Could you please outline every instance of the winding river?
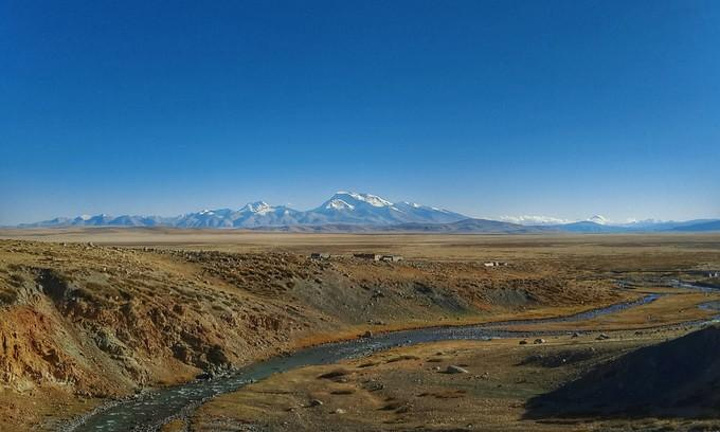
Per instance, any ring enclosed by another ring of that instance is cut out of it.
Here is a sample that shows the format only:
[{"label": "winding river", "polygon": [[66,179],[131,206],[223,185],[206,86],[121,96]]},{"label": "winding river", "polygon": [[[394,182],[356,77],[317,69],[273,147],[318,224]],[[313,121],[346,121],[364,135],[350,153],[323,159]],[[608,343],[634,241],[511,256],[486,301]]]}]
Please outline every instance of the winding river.
[{"label": "winding river", "polygon": [[331,364],[342,360],[363,357],[379,351],[401,346],[448,340],[488,340],[492,338],[549,336],[569,333],[564,331],[511,332],[503,328],[512,325],[519,325],[582,321],[651,303],[660,298],[661,294],[649,294],[637,300],[617,304],[563,317],[507,321],[457,327],[436,327],[390,332],[367,338],[326,344],[300,350],[288,355],[275,357],[249,365],[227,375],[210,380],[192,382],[155,391],[105,407],[65,428],[67,432],[106,431],[147,431],[156,430],[170,418],[188,413],[203,402],[217,395],[234,391],[250,383],[266,378],[270,375],[309,365]]}]

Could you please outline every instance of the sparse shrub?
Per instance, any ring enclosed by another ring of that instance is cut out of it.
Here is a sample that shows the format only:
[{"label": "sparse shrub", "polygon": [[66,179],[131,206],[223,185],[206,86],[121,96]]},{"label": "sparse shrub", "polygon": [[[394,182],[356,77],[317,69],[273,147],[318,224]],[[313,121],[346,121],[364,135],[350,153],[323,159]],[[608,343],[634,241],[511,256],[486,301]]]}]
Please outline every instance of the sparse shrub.
[{"label": "sparse shrub", "polygon": [[1,291],[0,292],[0,304],[12,304],[17,301],[17,295],[15,292]]},{"label": "sparse shrub", "polygon": [[82,299],[89,301],[95,301],[96,299],[92,292],[85,288],[78,288],[71,291],[71,294],[73,298],[77,298]]},{"label": "sparse shrub", "polygon": [[25,280],[23,276],[19,274],[16,273],[12,273],[10,277],[10,284],[15,287],[20,287],[24,284]]},{"label": "sparse shrub", "polygon": [[348,370],[344,369],[337,369],[330,372],[318,376],[318,379],[324,379],[335,380],[337,379],[351,374],[352,373]]}]

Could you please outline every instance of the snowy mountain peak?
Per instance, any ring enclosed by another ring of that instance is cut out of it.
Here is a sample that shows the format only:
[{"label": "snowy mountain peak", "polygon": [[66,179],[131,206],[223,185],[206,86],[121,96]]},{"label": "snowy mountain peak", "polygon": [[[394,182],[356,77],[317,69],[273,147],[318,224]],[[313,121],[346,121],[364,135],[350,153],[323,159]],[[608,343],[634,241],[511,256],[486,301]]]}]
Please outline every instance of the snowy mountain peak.
[{"label": "snowy mountain peak", "polygon": [[185,214],[173,217],[142,216],[133,216],[127,215],[115,218],[104,215],[95,216],[85,219],[60,219],[32,224],[26,226],[169,226],[183,228],[247,228],[305,226],[317,226],[329,224],[341,224],[375,226],[385,226],[408,223],[433,224],[452,223],[467,219],[464,215],[437,208],[409,202],[399,202],[395,204],[376,195],[344,191],[340,191],[318,207],[307,211],[298,211],[285,206],[272,206],[263,201],[250,202],[237,211],[229,208],[207,209],[198,212]]},{"label": "snowy mountain peak", "polygon": [[327,202],[324,206],[325,209],[330,210],[335,210],[339,211],[346,210],[353,210],[354,206],[341,199],[335,198]]},{"label": "snowy mountain peak", "polygon": [[378,196],[364,193],[360,193],[344,191],[338,191],[330,200],[339,199],[344,201],[347,203],[355,202],[366,203],[374,207],[388,207],[393,205],[393,203],[382,198]]},{"label": "snowy mountain peak", "polygon": [[249,203],[239,210],[241,213],[249,213],[264,214],[270,212],[274,208],[267,203],[263,201],[259,201],[255,202]]},{"label": "snowy mountain peak", "polygon": [[592,222],[593,222],[600,225],[604,225],[608,222],[606,218],[604,216],[600,215],[595,215],[587,219],[587,221]]},{"label": "snowy mountain peak", "polygon": [[339,191],[317,208],[306,213],[301,222],[312,224],[339,223],[350,224],[389,225],[403,223],[447,223],[456,222],[467,218],[466,216],[410,202],[400,202],[394,203],[376,195],[345,191]]}]

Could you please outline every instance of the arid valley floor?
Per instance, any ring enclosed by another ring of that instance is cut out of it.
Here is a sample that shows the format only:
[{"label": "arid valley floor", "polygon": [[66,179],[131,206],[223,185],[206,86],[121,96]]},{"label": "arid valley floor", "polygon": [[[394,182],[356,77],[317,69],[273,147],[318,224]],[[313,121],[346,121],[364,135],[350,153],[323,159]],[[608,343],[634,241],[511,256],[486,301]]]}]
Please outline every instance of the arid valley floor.
[{"label": "arid valley floor", "polygon": [[[224,381],[250,364],[286,357],[304,348],[345,340],[337,348],[387,343],[356,355],[279,370],[269,376],[175,409],[159,410],[147,428],[168,431],[451,431],[720,430],[720,329],[708,323],[720,312],[720,279],[709,276],[720,269],[720,234],[554,235],[295,234],[209,230],[105,229],[0,231],[0,430],[90,430],[88,425],[105,415],[105,430],[124,430],[107,413],[152,400],[156,392],[187,383],[207,386]],[[401,262],[377,262],[353,257],[357,253],[402,254]],[[330,253],[330,259],[310,259],[311,253]],[[484,262],[504,262],[508,266],[486,267]],[[434,327],[438,330],[397,331]]]}]

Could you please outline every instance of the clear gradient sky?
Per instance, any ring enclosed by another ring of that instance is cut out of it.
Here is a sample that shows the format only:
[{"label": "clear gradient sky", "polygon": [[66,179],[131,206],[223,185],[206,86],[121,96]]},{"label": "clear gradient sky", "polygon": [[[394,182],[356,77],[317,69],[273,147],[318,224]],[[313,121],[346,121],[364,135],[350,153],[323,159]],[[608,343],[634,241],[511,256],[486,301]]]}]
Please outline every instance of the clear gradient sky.
[{"label": "clear gradient sky", "polygon": [[173,215],[205,208],[236,207],[260,199],[301,209],[312,208],[341,188],[445,207],[474,216],[538,214],[578,220],[598,213],[618,222],[630,218],[684,219],[720,216],[720,0],[409,1],[66,1],[7,0],[0,3],[0,225],[92,213]]}]

